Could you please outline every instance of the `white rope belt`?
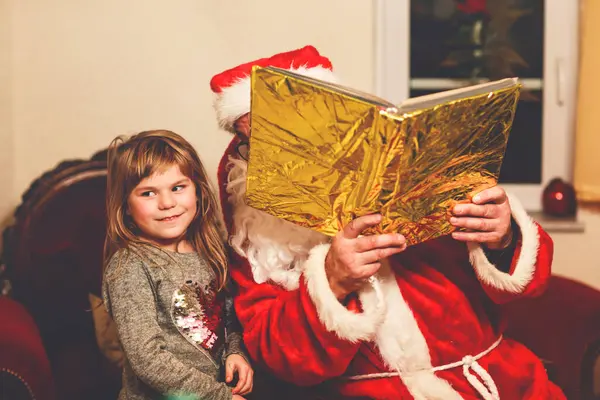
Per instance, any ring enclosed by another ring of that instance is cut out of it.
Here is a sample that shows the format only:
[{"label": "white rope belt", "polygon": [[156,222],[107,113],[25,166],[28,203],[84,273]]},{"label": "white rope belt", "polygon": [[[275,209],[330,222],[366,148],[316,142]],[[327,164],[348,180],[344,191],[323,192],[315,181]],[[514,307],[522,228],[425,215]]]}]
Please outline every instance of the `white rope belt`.
[{"label": "white rope belt", "polygon": [[[464,376],[483,398],[485,400],[498,400],[500,399],[498,390],[493,379],[489,374],[477,361],[495,349],[501,342],[503,338],[501,335],[489,348],[474,356],[468,355],[464,357],[460,361],[428,369],[428,371],[435,372],[447,370],[462,366]],[[401,376],[400,372],[388,372],[384,373],[380,373],[366,374],[343,377],[343,379],[355,381],[357,380],[376,379]],[[421,372],[418,370],[415,372]]]}]

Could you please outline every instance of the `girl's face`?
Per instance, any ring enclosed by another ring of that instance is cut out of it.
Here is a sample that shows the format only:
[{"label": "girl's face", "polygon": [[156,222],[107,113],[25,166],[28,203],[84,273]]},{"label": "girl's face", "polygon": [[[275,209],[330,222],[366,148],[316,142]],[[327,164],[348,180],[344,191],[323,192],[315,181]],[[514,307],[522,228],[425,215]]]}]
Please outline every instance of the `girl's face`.
[{"label": "girl's face", "polygon": [[163,171],[158,172],[142,180],[133,190],[128,198],[128,212],[135,224],[141,232],[142,239],[152,243],[166,250],[177,251],[177,242],[185,233],[196,215],[198,204],[195,185],[190,179],[181,172],[178,166],[174,165]]}]

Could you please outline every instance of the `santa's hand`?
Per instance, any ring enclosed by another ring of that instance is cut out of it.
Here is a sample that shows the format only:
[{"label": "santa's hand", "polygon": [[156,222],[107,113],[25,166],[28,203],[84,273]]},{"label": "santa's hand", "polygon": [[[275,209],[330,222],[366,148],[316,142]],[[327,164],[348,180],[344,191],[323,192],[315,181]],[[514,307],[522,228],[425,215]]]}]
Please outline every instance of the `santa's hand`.
[{"label": "santa's hand", "polygon": [[331,290],[339,300],[343,300],[351,293],[356,291],[365,284],[366,280],[377,272],[381,265],[380,260],[407,249],[405,237],[397,233],[366,236],[358,237],[365,229],[378,225],[381,221],[381,215],[374,214],[360,217],[352,221],[340,232],[334,238],[325,261],[325,268]]},{"label": "santa's hand", "polygon": [[485,190],[474,196],[472,200],[472,204],[459,204],[454,207],[453,212],[453,216],[450,220],[451,224],[457,227],[463,228],[467,231],[459,232],[453,232],[452,237],[457,240],[481,243],[493,250],[503,249],[509,246],[511,242],[513,233],[511,227],[511,210],[506,193],[502,188],[496,186]]}]

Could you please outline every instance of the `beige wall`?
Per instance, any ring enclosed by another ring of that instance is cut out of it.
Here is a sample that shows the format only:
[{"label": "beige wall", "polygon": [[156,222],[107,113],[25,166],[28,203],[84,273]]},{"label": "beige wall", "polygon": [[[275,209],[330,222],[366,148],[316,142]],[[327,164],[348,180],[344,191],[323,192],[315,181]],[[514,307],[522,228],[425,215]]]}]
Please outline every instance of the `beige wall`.
[{"label": "beige wall", "polygon": [[[332,59],[339,75],[348,85],[369,91],[373,89],[373,2],[354,0],[305,0],[299,8],[299,2],[275,2],[271,0],[179,0],[172,2],[157,0],[110,0],[87,2],[72,0],[0,0],[0,165],[0,219],[6,216],[33,179],[65,158],[86,157],[108,144],[115,135],[146,129],[167,128],[183,134],[197,147],[211,175],[215,176],[217,163],[228,140],[228,134],[217,131],[208,83],[212,75],[227,67],[276,52],[312,43]],[[600,286],[600,267],[598,259],[589,255],[589,250],[600,243],[600,218],[585,214],[589,231],[584,235],[556,235],[556,271]]]},{"label": "beige wall", "polygon": [[569,233],[550,233],[555,243],[555,254],[553,266],[554,273],[561,275],[575,278],[600,289],[600,259],[596,253],[600,246],[600,213],[597,212],[593,213],[584,210],[579,212],[579,218],[585,222],[585,233],[581,234]]},{"label": "beige wall", "polygon": [[25,1],[11,0],[14,7],[14,97],[15,181],[17,193],[24,189],[32,179],[58,161],[70,157],[84,157],[107,145],[114,135],[146,129],[168,128],[184,135],[195,144],[212,174],[228,139],[227,133],[218,133],[211,105],[212,95],[208,86],[211,76],[225,68],[279,51],[314,44],[335,61],[339,72],[350,84],[369,89],[372,75],[372,12],[369,2],[355,1],[351,7],[345,0],[328,1],[310,0],[301,7],[284,7],[270,0],[180,0],[173,2],[158,0],[111,0],[84,2],[73,0]]},{"label": "beige wall", "polygon": [[12,129],[12,82],[11,50],[12,46],[10,0],[0,0],[0,227],[7,222],[4,220],[10,215],[14,193],[13,176],[14,178],[13,139],[14,133]]}]

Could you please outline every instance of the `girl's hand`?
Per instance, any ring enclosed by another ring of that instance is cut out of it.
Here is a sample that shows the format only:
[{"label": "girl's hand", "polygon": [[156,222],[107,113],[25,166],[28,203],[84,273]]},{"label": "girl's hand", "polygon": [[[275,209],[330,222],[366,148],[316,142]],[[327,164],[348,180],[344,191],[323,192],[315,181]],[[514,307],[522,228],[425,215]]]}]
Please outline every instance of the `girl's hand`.
[{"label": "girl's hand", "polygon": [[245,400],[245,398],[239,395],[235,394],[234,394],[232,398],[232,400]]},{"label": "girl's hand", "polygon": [[479,193],[473,197],[472,204],[459,204],[454,207],[453,212],[453,216],[450,220],[451,224],[457,227],[466,229],[466,232],[453,232],[452,237],[457,240],[481,243],[491,250],[498,250],[506,248],[510,245],[512,239],[511,218],[511,210],[506,193],[503,189],[498,186],[494,186]]},{"label": "girl's hand", "polygon": [[[253,370],[247,361],[243,357],[238,354],[232,354],[227,357],[226,362],[225,378],[227,383],[232,382],[235,372],[238,372],[238,381],[236,385],[231,391],[234,395],[233,399],[235,400],[238,394],[244,395],[251,392],[253,387]],[[240,395],[239,399],[243,399]]]}]

